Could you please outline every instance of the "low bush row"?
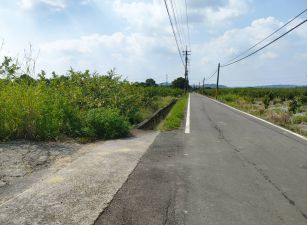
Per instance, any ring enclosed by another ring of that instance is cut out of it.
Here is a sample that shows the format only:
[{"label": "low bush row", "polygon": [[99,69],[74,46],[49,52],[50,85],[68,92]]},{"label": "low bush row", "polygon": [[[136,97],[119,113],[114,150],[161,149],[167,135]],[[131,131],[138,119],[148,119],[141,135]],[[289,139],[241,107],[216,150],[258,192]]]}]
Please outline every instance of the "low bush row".
[{"label": "low bush row", "polygon": [[15,71],[7,71],[1,70],[0,77],[2,72],[2,79],[0,79],[0,140],[18,139],[22,138],[38,140],[52,140],[64,137],[111,138],[123,137],[127,135],[130,127],[144,119],[144,111],[154,112],[164,102],[160,99],[181,96],[182,90],[166,87],[142,87],[121,79],[113,70],[104,75],[93,73],[88,71],[82,72],[71,70],[64,76],[53,73],[52,78],[46,78],[44,71],[38,75],[39,79],[34,79],[27,75],[18,76],[13,76]]}]

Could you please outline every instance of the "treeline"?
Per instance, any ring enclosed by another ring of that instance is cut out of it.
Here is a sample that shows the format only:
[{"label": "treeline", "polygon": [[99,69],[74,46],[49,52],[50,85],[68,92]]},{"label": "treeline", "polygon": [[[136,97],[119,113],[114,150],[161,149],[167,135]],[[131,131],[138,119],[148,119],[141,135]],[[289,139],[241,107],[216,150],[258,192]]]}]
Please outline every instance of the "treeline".
[{"label": "treeline", "polygon": [[16,65],[9,62],[0,66],[0,116],[0,140],[20,139],[47,140],[54,140],[62,137],[85,138],[95,139],[100,138],[106,139],[126,136],[133,125],[143,120],[145,116],[143,111],[148,111],[152,112],[158,108],[162,98],[167,96],[178,97],[183,93],[180,89],[165,87],[158,87],[154,86],[146,87],[131,83],[122,79],[112,70],[104,75],[87,71],[83,72],[75,71],[71,69],[65,76],[53,73],[51,78],[47,78],[44,70],[39,74],[37,80],[28,75],[24,74],[17,76],[19,68]]}]

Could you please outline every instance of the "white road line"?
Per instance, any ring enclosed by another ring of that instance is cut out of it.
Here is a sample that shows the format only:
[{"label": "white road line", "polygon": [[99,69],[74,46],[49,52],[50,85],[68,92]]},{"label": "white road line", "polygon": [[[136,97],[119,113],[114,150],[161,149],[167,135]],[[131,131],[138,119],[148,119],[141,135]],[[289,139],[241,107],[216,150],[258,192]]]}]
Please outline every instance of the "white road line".
[{"label": "white road line", "polygon": [[306,141],[307,141],[307,138],[306,138],[303,136],[291,131],[279,126],[265,120],[250,114],[243,111],[242,111],[230,106],[223,103],[210,98],[209,98],[210,100],[222,105],[223,105],[234,110],[244,114],[261,121],[268,124],[272,126],[280,129],[295,136],[300,138]]},{"label": "white road line", "polygon": [[187,111],[186,120],[185,133],[188,134],[190,133],[190,93],[188,99]]}]

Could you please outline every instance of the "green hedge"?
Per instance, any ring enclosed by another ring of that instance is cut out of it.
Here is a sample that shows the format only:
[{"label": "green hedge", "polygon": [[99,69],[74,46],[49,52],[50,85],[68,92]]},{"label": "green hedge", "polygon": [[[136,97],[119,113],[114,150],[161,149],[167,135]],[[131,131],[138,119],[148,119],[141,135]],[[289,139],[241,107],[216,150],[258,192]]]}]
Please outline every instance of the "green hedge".
[{"label": "green hedge", "polygon": [[139,122],[144,119],[141,115],[143,111],[147,109],[150,111],[155,109],[158,101],[165,96],[169,96],[176,97],[182,94],[181,90],[164,87],[141,87],[120,79],[120,76],[116,75],[114,71],[110,71],[105,75],[101,75],[87,71],[83,72],[78,72],[71,70],[63,77],[54,73],[52,78],[47,79],[44,72],[38,75],[40,78],[36,80],[26,75],[17,77],[17,75],[4,77],[0,81],[0,140],[20,139],[47,140],[54,140],[63,137],[71,137],[75,138],[82,137],[101,138],[105,139],[127,136],[130,126]]}]

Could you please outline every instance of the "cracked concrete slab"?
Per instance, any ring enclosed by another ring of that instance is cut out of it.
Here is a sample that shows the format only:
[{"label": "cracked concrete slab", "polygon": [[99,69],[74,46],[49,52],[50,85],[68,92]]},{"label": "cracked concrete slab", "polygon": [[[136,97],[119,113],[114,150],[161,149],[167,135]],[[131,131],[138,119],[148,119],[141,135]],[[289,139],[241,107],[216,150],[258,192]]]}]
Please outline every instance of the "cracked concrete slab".
[{"label": "cracked concrete slab", "polygon": [[5,187],[0,189],[0,204],[6,201],[7,195],[6,196],[7,191],[6,190],[12,188],[9,186],[15,185],[15,187],[17,183],[25,183],[25,180],[29,179],[32,174],[45,169],[49,167],[57,160],[63,157],[74,157],[76,152],[81,148],[80,144],[75,143],[44,142],[22,141],[12,141],[4,143],[0,143],[0,187]]},{"label": "cracked concrete slab", "polygon": [[133,137],[120,140],[115,140],[92,144],[81,149],[85,153],[59,170],[55,172],[45,174],[28,188],[22,192],[15,195],[0,204],[0,224],[12,225],[19,224],[46,224],[50,225],[57,224],[78,224],[82,225],[93,224],[95,220],[112,199],[114,195],[126,180],[137,164],[143,154],[154,140],[158,133],[153,131],[140,131]]}]

